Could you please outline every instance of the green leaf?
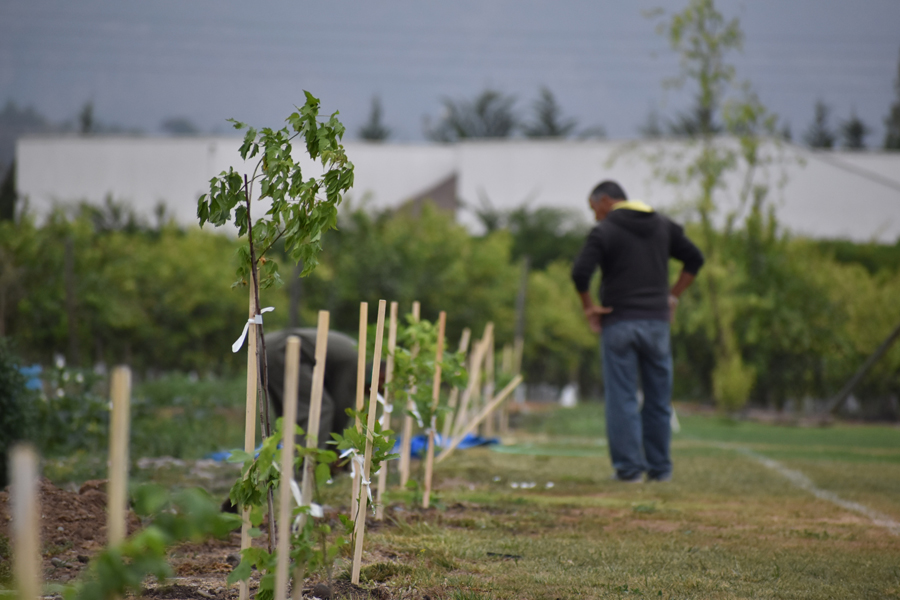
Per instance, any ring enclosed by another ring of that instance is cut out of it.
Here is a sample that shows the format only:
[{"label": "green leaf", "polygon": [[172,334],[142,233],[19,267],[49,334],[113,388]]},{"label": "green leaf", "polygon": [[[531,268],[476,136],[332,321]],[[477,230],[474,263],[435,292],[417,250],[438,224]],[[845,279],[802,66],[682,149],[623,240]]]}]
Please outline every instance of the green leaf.
[{"label": "green leaf", "polygon": [[244,463],[253,459],[253,454],[242,450],[232,450],[228,458],[227,457],[227,462],[232,463]]},{"label": "green leaf", "polygon": [[328,464],[322,463],[316,466],[315,475],[316,483],[320,488],[325,486],[327,481],[331,478],[331,472]]},{"label": "green leaf", "polygon": [[137,514],[143,516],[147,516],[159,512],[166,504],[169,498],[169,494],[165,488],[156,484],[144,484],[135,489],[132,500],[134,509]]},{"label": "green leaf", "polygon": [[229,586],[240,581],[245,581],[249,579],[252,573],[252,564],[245,558],[242,559],[238,566],[234,568],[225,581]]}]

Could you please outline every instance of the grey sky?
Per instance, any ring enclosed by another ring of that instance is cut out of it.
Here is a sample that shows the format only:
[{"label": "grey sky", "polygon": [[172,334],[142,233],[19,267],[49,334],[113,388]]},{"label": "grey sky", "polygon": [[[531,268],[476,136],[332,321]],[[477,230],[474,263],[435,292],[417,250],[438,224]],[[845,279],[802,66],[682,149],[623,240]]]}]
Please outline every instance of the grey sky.
[{"label": "grey sky", "polygon": [[[0,4],[0,101],[31,105],[53,120],[73,119],[84,102],[93,100],[98,120],[156,132],[163,118],[185,115],[205,130],[228,131],[224,119],[232,117],[262,125],[279,125],[306,88],[321,98],[327,111],[339,109],[352,137],[367,116],[372,95],[380,95],[395,140],[421,140],[424,116],[438,117],[441,97],[469,98],[487,86],[518,96],[518,110],[526,117],[540,85],[550,86],[567,114],[577,117],[581,126],[603,125],[612,138],[632,137],[652,106],[667,114],[685,105],[685,96],[662,91],[661,81],[674,73],[676,62],[641,11],[660,4],[679,10],[685,2],[567,0],[541,2],[517,0],[458,0],[450,2],[351,0],[324,2],[242,2],[231,0],[78,1],[4,0]],[[796,139],[809,125],[817,98],[833,106],[833,122],[848,117],[853,110],[875,130],[868,143],[880,145],[900,55],[900,0],[776,0],[719,1],[718,6],[726,16],[740,16],[746,37],[744,53],[735,57],[740,77],[751,80],[766,104],[790,123]]]}]

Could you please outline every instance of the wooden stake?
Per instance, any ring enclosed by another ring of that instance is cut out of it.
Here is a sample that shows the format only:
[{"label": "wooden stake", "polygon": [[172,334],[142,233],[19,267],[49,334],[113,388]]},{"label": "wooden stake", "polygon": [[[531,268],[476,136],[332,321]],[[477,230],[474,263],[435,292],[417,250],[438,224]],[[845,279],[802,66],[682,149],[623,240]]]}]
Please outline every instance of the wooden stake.
[{"label": "wooden stake", "polygon": [[[297,398],[301,339],[295,335],[287,338],[285,362],[284,397],[283,426],[284,435],[283,439],[280,464],[281,476],[279,490],[279,509],[277,549],[277,562],[275,588],[275,598],[282,599],[287,598],[287,585],[289,577],[289,551],[291,532],[292,496],[290,483],[293,479],[293,463],[297,409]],[[297,581],[296,585],[302,587],[302,582]]]},{"label": "wooden stake", "polygon": [[[413,418],[408,414],[404,415],[403,428],[401,434],[401,444],[399,470],[400,470],[400,487],[404,489],[409,479],[411,456],[411,440],[413,428]],[[420,304],[417,300],[412,303],[412,314],[414,322],[418,322],[420,318]],[[412,409],[413,402],[410,398],[406,406],[407,412]],[[413,349],[414,355],[417,349]]]},{"label": "wooden stake", "polygon": [[520,374],[523,357],[524,345],[524,338],[517,338],[514,340],[513,353],[513,372],[516,374]]},{"label": "wooden stake", "polygon": [[[513,367],[513,346],[507,343],[504,346],[502,354],[501,371],[505,374],[511,374]],[[507,403],[505,403],[501,406],[500,413],[500,435],[509,435],[509,407]]]},{"label": "wooden stake", "polygon": [[[394,353],[396,349],[398,302],[391,302],[389,314],[388,353],[386,362],[385,385],[385,391],[384,395],[385,405],[383,413],[383,430],[390,430],[393,404],[388,385],[393,381],[394,359]],[[384,496],[386,489],[389,462],[384,462],[378,473],[377,499],[375,519],[381,521],[384,516]]]},{"label": "wooden stake", "polygon": [[[360,313],[358,339],[358,358],[357,373],[356,406],[357,413],[361,413],[364,409],[365,395],[365,374],[367,347],[368,302],[360,302]],[[358,511],[358,501],[360,481],[360,474],[356,471],[351,484],[351,508],[350,512],[351,518],[355,519]],[[362,432],[362,423],[357,415],[355,422],[357,432]]]},{"label": "wooden stake", "polygon": [[130,413],[131,371],[127,366],[116,366],[111,375],[111,391],[112,407],[109,458],[107,521],[107,540],[109,546],[117,545],[124,540],[126,533],[126,525],[129,435]]},{"label": "wooden stake", "polygon": [[513,365],[513,349],[511,344],[505,344],[502,352],[501,369],[502,372],[507,374],[512,373]]},{"label": "wooden stake", "polygon": [[[441,311],[439,315],[438,335],[435,359],[435,370],[432,388],[432,414],[434,415],[440,401],[441,363],[443,359],[444,338],[446,323],[446,311]],[[425,475],[423,499],[423,508],[429,508],[433,471],[436,420],[433,415],[428,428],[428,441],[425,468]]]},{"label": "wooden stake", "polygon": [[41,596],[41,584],[40,528],[39,523],[41,511],[40,503],[37,455],[31,445],[21,444],[12,448],[10,455],[12,519],[13,557],[15,578],[18,589],[18,598],[25,600],[35,600]]},{"label": "wooden stake", "polygon": [[380,378],[380,369],[386,304],[386,300],[380,300],[378,308],[375,342],[367,418],[366,443],[363,465],[362,481],[360,486],[359,507],[355,529],[355,547],[351,581],[355,585],[359,584],[368,497],[368,491],[370,487],[371,461],[373,449],[373,441],[372,432],[375,428],[377,408],[378,385]]},{"label": "wooden stake", "polygon": [[[488,348],[485,354],[485,380],[483,397],[487,400],[494,397],[495,387],[495,348],[493,332],[489,339]],[[488,438],[493,437],[494,433],[494,416],[493,414],[484,421],[484,436]]]},{"label": "wooden stake", "polygon": [[[247,378],[245,416],[245,430],[244,451],[250,454],[254,453],[257,416],[257,392],[258,372],[256,324],[251,321],[248,325],[247,343],[248,347],[247,362]],[[250,547],[251,543],[250,533],[251,525],[249,517],[249,508],[245,508],[242,512],[241,543],[241,551]],[[252,321],[256,314],[256,307],[254,291],[251,284],[249,295],[249,317]],[[249,600],[249,582],[246,580],[239,583],[239,600]]]},{"label": "wooden stake", "polygon": [[[318,318],[315,354],[315,361],[311,390],[309,416],[307,422],[306,449],[312,449],[318,447],[318,432],[320,427],[321,413],[327,352],[330,315],[329,311],[319,311]],[[306,455],[304,462],[301,489],[301,494],[304,505],[309,506],[312,501],[312,494],[316,463],[312,457]],[[300,565],[295,565],[292,592],[292,599],[299,600],[302,596],[303,579],[304,575]],[[305,526],[305,515],[300,520],[300,527]]]},{"label": "wooden stake", "polygon": [[[454,415],[457,406],[459,393],[459,387],[454,387],[451,391],[448,400],[448,406],[450,410],[445,415],[442,430],[442,439],[446,442],[451,434]],[[463,353],[463,362],[465,362],[465,358],[471,334],[470,328],[465,328],[462,333],[459,348],[459,352]]]},{"label": "wooden stake", "polygon": [[488,403],[474,419],[468,423],[459,435],[454,438],[450,445],[445,448],[437,457],[436,462],[440,462],[452,453],[466,435],[470,433],[500,404],[506,399],[523,380],[522,375],[516,375],[512,381],[493,399]]},{"label": "wooden stake", "polygon": [[473,351],[469,376],[469,381],[466,390],[464,391],[454,427],[454,437],[458,436],[460,431],[465,427],[468,415],[469,405],[473,395],[477,395],[479,387],[480,371],[488,346],[487,341],[492,334],[494,324],[489,322],[486,326],[481,341],[477,343]]}]

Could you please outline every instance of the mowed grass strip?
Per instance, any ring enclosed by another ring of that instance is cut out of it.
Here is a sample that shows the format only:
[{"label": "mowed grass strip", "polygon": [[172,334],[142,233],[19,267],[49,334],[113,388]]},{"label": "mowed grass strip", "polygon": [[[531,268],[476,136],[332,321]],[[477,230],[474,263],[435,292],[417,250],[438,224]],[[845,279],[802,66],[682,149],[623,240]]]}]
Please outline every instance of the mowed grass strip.
[{"label": "mowed grass strip", "polygon": [[[674,438],[675,479],[671,483],[634,485],[610,481],[611,469],[602,447],[603,423],[599,406],[589,406],[542,416],[542,422],[515,441],[528,452],[516,454],[479,448],[458,453],[437,470],[440,510],[423,514],[411,509],[389,510],[395,525],[377,530],[367,542],[377,554],[393,553],[405,569],[383,582],[402,596],[411,587],[436,597],[507,598],[608,598],[629,597],[706,598],[900,598],[900,539],[862,516],[818,499],[793,485],[782,476],[727,446],[745,446],[806,474],[818,486],[890,515],[900,515],[899,473],[896,464],[877,459],[900,446],[900,431],[883,426],[868,436],[865,427],[839,426],[818,430],[728,422],[708,417],[682,417],[683,432]],[[561,437],[566,422],[574,422],[579,441]],[[562,455],[565,449],[581,449],[585,455]]]}]

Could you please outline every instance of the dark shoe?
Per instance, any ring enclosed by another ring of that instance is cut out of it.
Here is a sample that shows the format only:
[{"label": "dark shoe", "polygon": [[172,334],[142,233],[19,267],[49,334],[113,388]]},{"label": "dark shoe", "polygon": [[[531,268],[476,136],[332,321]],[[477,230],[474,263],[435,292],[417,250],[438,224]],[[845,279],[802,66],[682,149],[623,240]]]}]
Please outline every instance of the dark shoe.
[{"label": "dark shoe", "polygon": [[671,472],[658,475],[648,475],[648,481],[653,482],[658,482],[662,483],[671,481],[672,477],[672,473]]}]

